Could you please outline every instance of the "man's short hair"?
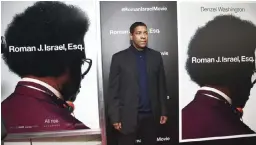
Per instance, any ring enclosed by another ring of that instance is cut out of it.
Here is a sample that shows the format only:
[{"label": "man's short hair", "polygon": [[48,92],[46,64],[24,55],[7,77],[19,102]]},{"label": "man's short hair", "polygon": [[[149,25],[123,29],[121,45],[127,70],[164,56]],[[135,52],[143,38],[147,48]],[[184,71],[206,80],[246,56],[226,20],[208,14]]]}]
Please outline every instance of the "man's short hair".
[{"label": "man's short hair", "polygon": [[83,11],[76,7],[71,5],[67,5],[61,2],[51,2],[37,2],[33,5],[25,9],[25,11],[15,16],[5,32],[5,36],[7,45],[6,49],[2,51],[3,55],[3,58],[9,67],[11,71],[15,73],[21,77],[28,75],[32,75],[40,77],[52,76],[56,77],[64,73],[66,69],[75,64],[80,65],[85,57],[85,51],[78,50],[56,51],[47,51],[39,52],[41,51],[21,52],[10,52],[8,47],[12,46],[17,47],[34,46],[37,48],[45,44],[49,46],[60,45],[64,44],[67,49],[67,43],[72,43],[77,45],[80,44],[84,45],[84,36],[88,29],[89,25],[89,21],[87,15]]},{"label": "man's short hair", "polygon": [[135,30],[135,28],[139,26],[143,26],[147,27],[147,25],[145,23],[141,22],[137,22],[133,23],[130,27],[130,34],[133,34]]},{"label": "man's short hair", "polygon": [[240,18],[230,15],[222,15],[216,17],[210,21],[204,26],[198,29],[195,34],[192,38],[189,44],[187,53],[188,55],[186,66],[187,71],[190,76],[190,78],[200,86],[209,85],[219,85],[228,86],[234,83],[242,82],[241,81],[246,78],[250,78],[253,73],[255,69],[255,62],[226,62],[216,63],[217,62],[209,63],[198,63],[192,62],[192,58],[215,58],[216,61],[218,57],[239,57],[241,61],[241,56],[252,57],[255,61],[254,51],[255,53],[256,43],[255,39],[256,37],[256,27],[250,21],[242,20]]}]

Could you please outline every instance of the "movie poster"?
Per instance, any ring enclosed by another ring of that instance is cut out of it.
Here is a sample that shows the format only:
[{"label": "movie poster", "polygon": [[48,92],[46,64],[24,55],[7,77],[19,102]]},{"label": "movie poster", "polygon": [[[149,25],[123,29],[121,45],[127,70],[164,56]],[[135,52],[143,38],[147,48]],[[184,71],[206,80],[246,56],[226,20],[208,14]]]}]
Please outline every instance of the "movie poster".
[{"label": "movie poster", "polygon": [[81,134],[100,134],[98,92],[97,67],[97,49],[95,48],[96,40],[96,2],[92,0],[87,1],[61,1],[54,2],[48,1],[44,2],[40,1],[21,1],[1,2],[1,41],[2,39],[1,56],[1,101],[1,113],[2,121],[7,131],[8,135],[12,134],[21,135],[25,133],[27,135],[36,133],[51,134],[50,136],[58,135],[59,132],[64,135]]},{"label": "movie poster", "polygon": [[[256,127],[255,104],[256,98],[255,73],[255,48],[256,10],[256,2],[241,2],[237,3],[211,2],[206,3],[192,2],[179,2],[179,16],[178,20],[179,24],[179,103],[180,125],[180,142],[204,141],[209,140],[220,140],[219,144],[229,140],[234,144],[242,141],[244,137],[248,137],[255,138]],[[241,138],[241,140],[235,140],[235,138]]]}]

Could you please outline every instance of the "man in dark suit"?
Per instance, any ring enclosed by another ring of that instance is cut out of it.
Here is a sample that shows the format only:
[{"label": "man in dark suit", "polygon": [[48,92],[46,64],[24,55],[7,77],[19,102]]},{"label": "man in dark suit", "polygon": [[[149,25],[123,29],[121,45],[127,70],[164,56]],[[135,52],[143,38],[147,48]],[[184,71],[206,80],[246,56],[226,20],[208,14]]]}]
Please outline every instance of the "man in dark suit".
[{"label": "man in dark suit", "polygon": [[141,22],[136,22],[130,26],[130,38],[132,43],[130,47],[113,55],[110,69],[109,82],[108,97],[107,101],[108,105],[108,112],[111,122],[115,129],[119,131],[118,138],[118,145],[133,145],[138,134],[142,139],[142,144],[147,145],[155,145],[156,141],[156,135],[157,125],[166,123],[167,119],[166,100],[167,95],[166,95],[165,72],[162,58],[160,53],[147,47],[148,34],[146,25]]},{"label": "man in dark suit", "polygon": [[[188,57],[186,65],[187,71],[193,81],[201,87],[196,94],[194,99],[187,106],[182,109],[182,139],[195,139],[211,137],[219,137],[251,134],[255,133],[248,126],[241,121],[242,111],[250,95],[250,91],[256,81],[250,80],[255,70],[255,58],[254,54],[256,46],[256,28],[254,24],[231,15],[226,15],[216,17],[205,25],[197,30],[190,42],[188,50]],[[230,140],[230,144],[235,145],[237,141]]]},{"label": "man in dark suit", "polygon": [[[33,6],[29,7],[22,13],[15,16],[5,33],[6,43],[2,49],[3,58],[10,70],[22,78],[18,83],[13,93],[1,103],[2,117],[8,134],[9,133],[38,132],[43,131],[55,131],[79,129],[87,129],[88,127],[72,116],[73,108],[68,102],[73,102],[79,92],[81,81],[90,69],[91,63],[90,59],[86,58],[84,49],[60,50],[56,50],[56,48],[67,49],[69,45],[75,45],[84,47],[84,36],[88,29],[88,18],[78,8],[59,2],[36,2]],[[87,62],[89,63],[88,69],[83,73],[81,69],[82,65]],[[44,48],[46,44],[48,47]]]}]

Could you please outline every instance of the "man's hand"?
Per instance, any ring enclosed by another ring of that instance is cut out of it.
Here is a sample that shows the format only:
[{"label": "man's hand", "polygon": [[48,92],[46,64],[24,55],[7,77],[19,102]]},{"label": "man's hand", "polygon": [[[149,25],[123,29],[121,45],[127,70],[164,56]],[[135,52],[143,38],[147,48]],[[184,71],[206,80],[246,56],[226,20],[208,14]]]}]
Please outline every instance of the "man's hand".
[{"label": "man's hand", "polygon": [[118,123],[114,123],[113,125],[116,130],[120,130],[121,128],[121,123],[120,122]]},{"label": "man's hand", "polygon": [[160,119],[160,124],[165,124],[167,121],[167,116],[161,116]]}]

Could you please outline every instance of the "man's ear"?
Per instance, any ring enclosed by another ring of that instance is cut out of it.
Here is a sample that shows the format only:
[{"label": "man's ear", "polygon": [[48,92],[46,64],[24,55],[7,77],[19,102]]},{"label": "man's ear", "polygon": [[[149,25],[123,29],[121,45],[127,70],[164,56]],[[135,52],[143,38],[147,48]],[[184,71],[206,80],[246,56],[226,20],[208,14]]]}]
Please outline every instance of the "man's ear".
[{"label": "man's ear", "polygon": [[70,69],[68,68],[66,68],[64,72],[63,72],[61,76],[58,77],[58,81],[62,84],[68,82],[70,78]]},{"label": "man's ear", "polygon": [[130,39],[132,42],[133,38],[132,34],[130,34],[130,35]]}]

